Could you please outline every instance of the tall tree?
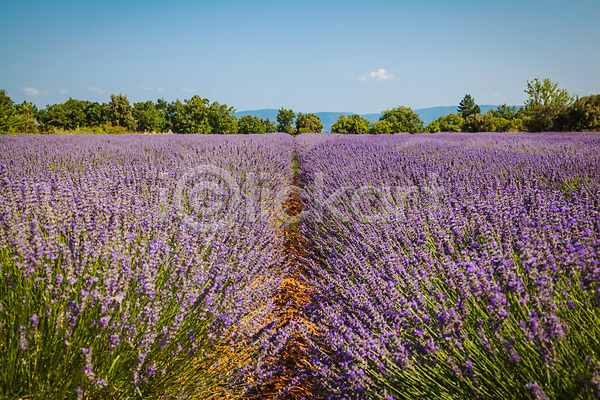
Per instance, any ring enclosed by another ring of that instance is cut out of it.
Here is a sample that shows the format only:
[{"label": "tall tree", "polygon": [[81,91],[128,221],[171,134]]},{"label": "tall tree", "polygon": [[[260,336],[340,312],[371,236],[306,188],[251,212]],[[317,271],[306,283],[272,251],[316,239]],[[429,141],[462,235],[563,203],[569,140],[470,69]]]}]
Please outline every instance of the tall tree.
[{"label": "tall tree", "polygon": [[174,133],[195,134],[206,134],[211,133],[212,128],[209,122],[209,100],[196,95],[190,99],[183,102],[177,100],[169,104],[167,113],[168,121],[168,126]]},{"label": "tall tree", "polygon": [[111,93],[111,100],[108,105],[108,118],[109,122],[116,126],[120,126],[130,131],[134,131],[136,128],[136,123],[132,111],[132,107],[126,95],[120,93],[117,95]]},{"label": "tall tree", "polygon": [[15,131],[19,133],[33,134],[38,132],[38,129],[36,121],[35,116],[37,112],[37,108],[32,102],[24,102],[15,106],[16,115]]},{"label": "tall tree", "polygon": [[529,95],[529,99],[525,103],[525,111],[527,116],[523,121],[527,130],[538,132],[549,131],[553,129],[554,121],[558,114],[569,106],[573,101],[573,97],[564,89],[558,88],[558,84],[553,82],[546,77],[542,82],[537,78],[532,81],[527,81],[527,89],[524,91]]},{"label": "tall tree", "polygon": [[266,133],[270,133],[277,132],[277,127],[274,121],[272,121],[268,118],[264,119],[261,119],[265,127]]},{"label": "tall tree", "polygon": [[133,116],[136,121],[138,131],[147,132],[159,132],[164,129],[165,121],[165,111],[157,109],[153,101],[149,100],[147,101],[134,103],[132,112]]},{"label": "tall tree", "polygon": [[423,132],[423,123],[418,114],[408,107],[401,106],[395,108],[383,111],[382,116],[378,119],[381,121],[388,121],[391,125],[391,132],[396,133],[404,132],[411,133]]},{"label": "tall tree", "polygon": [[209,105],[208,114],[208,119],[211,129],[211,133],[218,134],[236,134],[238,130],[238,121],[234,114],[235,113],[235,109],[224,104],[220,104],[216,101]]},{"label": "tall tree", "polygon": [[475,102],[474,98],[470,94],[466,94],[459,104],[457,111],[460,116],[464,119],[471,115],[476,114],[480,114],[481,112],[480,108]]},{"label": "tall tree", "polygon": [[10,97],[7,94],[5,90],[0,90],[0,133],[12,133],[14,130],[15,118],[15,114],[14,103]]},{"label": "tall tree", "polygon": [[295,127],[293,126],[296,115],[292,109],[285,109],[282,107],[279,111],[277,117],[277,121],[278,123],[277,128],[279,132],[283,132],[293,134],[295,133]]},{"label": "tall tree", "polygon": [[322,133],[323,125],[319,117],[315,114],[309,113],[307,114],[299,113],[296,120],[296,129],[297,133]]}]

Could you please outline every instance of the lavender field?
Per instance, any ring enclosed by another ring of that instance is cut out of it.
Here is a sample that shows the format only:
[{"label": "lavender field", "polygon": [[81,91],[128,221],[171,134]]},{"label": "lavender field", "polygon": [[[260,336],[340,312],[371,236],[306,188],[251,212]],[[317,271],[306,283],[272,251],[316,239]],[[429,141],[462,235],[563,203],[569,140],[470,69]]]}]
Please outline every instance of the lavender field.
[{"label": "lavender field", "polygon": [[3,398],[120,398],[235,397],[249,384],[248,377],[264,374],[264,355],[271,345],[261,333],[273,310],[272,298],[279,287],[278,276],[272,273],[280,259],[278,243],[279,228],[272,221],[280,218],[278,192],[291,178],[290,162],[294,139],[286,134],[247,137],[199,136],[172,137],[131,135],[109,138],[97,136],[0,137],[0,298],[0,379]]},{"label": "lavender field", "polygon": [[[424,135],[291,135],[43,136],[0,137],[0,398],[264,398],[259,390],[285,369],[276,361],[293,328],[303,333],[310,368],[293,368],[289,385],[309,386],[312,398],[345,399],[551,399],[600,397],[600,136],[596,133],[555,133],[533,134],[457,133]],[[310,301],[297,322],[282,324],[275,300],[283,279],[289,275],[284,231],[291,222],[304,239]],[[293,183],[300,187],[304,209],[292,222],[282,207]],[[293,392],[281,387],[281,398]],[[315,333],[302,320],[319,327]]]},{"label": "lavender field", "polygon": [[595,398],[600,395],[600,136],[596,134],[493,134],[359,136],[303,135],[297,138],[299,163],[309,205],[303,229],[315,254],[312,261],[314,300],[309,315],[323,325],[323,333],[313,341],[314,377],[324,386],[327,398],[438,399],[472,398],[499,399]]}]

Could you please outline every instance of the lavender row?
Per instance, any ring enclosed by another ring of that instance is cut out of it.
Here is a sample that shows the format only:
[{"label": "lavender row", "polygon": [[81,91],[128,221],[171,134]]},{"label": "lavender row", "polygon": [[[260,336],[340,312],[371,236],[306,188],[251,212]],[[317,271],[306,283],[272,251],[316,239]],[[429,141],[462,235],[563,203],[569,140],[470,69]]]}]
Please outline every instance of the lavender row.
[{"label": "lavender row", "polygon": [[280,228],[282,188],[291,180],[290,164],[293,140],[288,134],[224,137],[219,135],[174,137],[125,135],[117,137],[80,136],[0,138],[0,334],[4,338],[0,348],[0,373],[3,397],[36,396],[43,398],[191,397],[232,396],[243,392],[250,376],[261,376],[267,367],[265,352],[279,346],[264,325],[272,323],[273,297],[280,284],[274,270],[280,267]]},{"label": "lavender row", "polygon": [[462,134],[371,136],[303,135],[297,138],[297,152],[308,205],[301,225],[312,249],[313,303],[307,314],[323,328],[320,336],[312,338],[314,374],[329,398],[584,398],[600,396],[600,166],[600,137],[596,134]]}]

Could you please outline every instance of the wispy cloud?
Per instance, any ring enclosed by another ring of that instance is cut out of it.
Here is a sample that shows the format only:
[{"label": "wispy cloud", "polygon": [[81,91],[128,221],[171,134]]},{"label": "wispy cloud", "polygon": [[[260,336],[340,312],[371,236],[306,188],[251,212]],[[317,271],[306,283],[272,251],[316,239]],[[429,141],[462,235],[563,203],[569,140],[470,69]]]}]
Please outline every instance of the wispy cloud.
[{"label": "wispy cloud", "polygon": [[181,90],[187,93],[194,93],[198,91],[197,89],[191,89],[185,86],[184,86],[180,89],[183,89]]},{"label": "wispy cloud", "polygon": [[62,88],[64,89],[61,89],[58,91],[62,94],[64,94],[68,93],[69,90],[66,88]]},{"label": "wispy cloud", "polygon": [[23,89],[26,94],[32,96],[37,96],[41,94],[41,91],[32,87],[26,87]]},{"label": "wispy cloud", "polygon": [[157,88],[158,93],[159,92],[162,92],[166,89],[162,88]]},{"label": "wispy cloud", "polygon": [[144,91],[150,91],[151,89],[149,87],[143,86],[140,88]]},{"label": "wispy cloud", "polygon": [[89,91],[96,93],[102,94],[106,93],[106,90],[100,89],[96,87],[89,87]]},{"label": "wispy cloud", "polygon": [[371,72],[367,75],[358,77],[357,79],[361,81],[373,80],[384,81],[388,80],[392,80],[394,79],[394,75],[390,73],[389,73],[384,69],[378,69],[377,71]]}]

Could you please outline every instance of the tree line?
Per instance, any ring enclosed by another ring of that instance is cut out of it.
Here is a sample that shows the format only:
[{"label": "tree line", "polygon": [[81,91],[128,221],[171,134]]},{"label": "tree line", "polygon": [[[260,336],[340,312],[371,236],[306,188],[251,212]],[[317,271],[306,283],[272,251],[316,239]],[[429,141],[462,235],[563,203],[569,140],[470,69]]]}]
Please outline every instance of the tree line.
[{"label": "tree line", "polygon": [[405,132],[409,133],[462,132],[524,132],[573,131],[600,131],[600,95],[592,95],[579,98],[571,95],[567,90],[559,88],[557,84],[548,79],[541,80],[537,78],[528,82],[525,92],[530,96],[522,107],[502,105],[483,114],[471,95],[467,93],[460,102],[456,112],[440,117],[425,126],[419,116],[410,107],[400,107],[383,111],[379,121],[372,123],[357,115],[341,116],[332,127],[332,132],[361,134],[366,133],[375,134]]},{"label": "tree line", "polygon": [[[282,132],[293,134],[309,132],[322,133],[323,125],[318,115],[310,113],[296,113],[291,109],[280,108],[275,121],[248,115],[239,118],[234,115],[235,108],[194,95],[191,99],[168,102],[163,100],[130,103],[125,94],[111,94],[108,104],[70,98],[63,103],[50,105],[40,110],[30,102],[14,103],[4,90],[0,90],[0,133],[51,133],[80,130],[93,133],[158,132],[201,134],[240,134]],[[457,108],[457,112],[440,117],[425,126],[417,113],[410,108],[402,106],[383,111],[378,121],[372,123],[358,115],[340,115],[331,132],[346,134],[375,134],[437,132],[584,131],[600,131],[600,94],[576,98],[548,79],[536,79],[527,83],[528,99],[522,107],[502,105],[483,114],[471,94],[466,94]]]}]

